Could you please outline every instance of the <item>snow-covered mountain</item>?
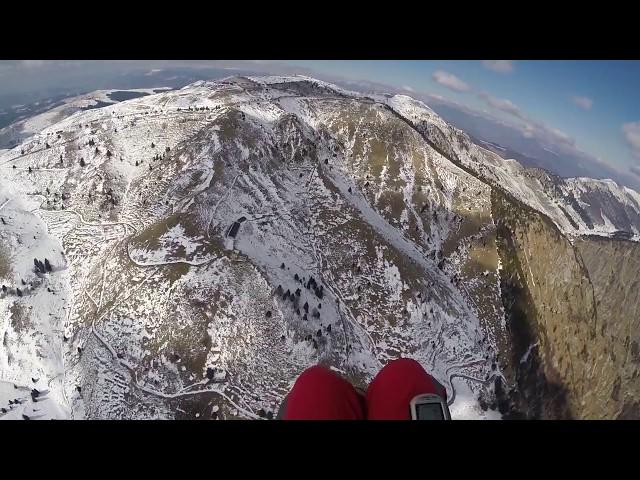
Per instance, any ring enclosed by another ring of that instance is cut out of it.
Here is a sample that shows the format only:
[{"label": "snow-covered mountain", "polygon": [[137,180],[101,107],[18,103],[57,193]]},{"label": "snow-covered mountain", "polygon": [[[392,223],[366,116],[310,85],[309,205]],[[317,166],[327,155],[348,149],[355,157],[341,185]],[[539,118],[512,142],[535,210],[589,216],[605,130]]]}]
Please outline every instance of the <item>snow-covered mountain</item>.
[{"label": "snow-covered mountain", "polygon": [[[551,261],[511,274],[527,251],[510,216],[550,219],[567,246],[560,255],[576,263],[574,243],[587,235],[639,238],[640,198],[637,193],[613,183],[576,178],[567,180],[524,168],[474,144],[425,105],[406,96],[363,95],[306,77],[235,77],[218,82],[198,82],[176,91],[167,91],[88,110],[79,110],[43,128],[10,150],[0,151],[0,324],[4,348],[0,351],[0,404],[11,399],[6,415],[48,418],[244,418],[270,417],[302,369],[323,362],[363,387],[387,360],[406,355],[418,360],[447,387],[454,418],[500,418],[500,414],[552,416],[537,392],[519,400],[521,372],[549,377],[551,357],[533,350],[538,331],[522,349],[522,335],[512,329],[512,281],[526,282],[536,307],[556,300],[532,289]],[[48,390],[44,402],[12,391]],[[581,398],[570,397],[566,402],[573,416],[590,415],[577,410]],[[558,277],[558,281],[579,282],[580,273]],[[51,272],[33,262],[50,260]]]},{"label": "snow-covered mountain", "polygon": [[614,236],[638,241],[640,237],[640,194],[628,187],[620,186],[612,180],[598,180],[587,178],[562,178],[541,169],[524,167],[515,160],[506,160],[493,152],[473,143],[468,135],[448,124],[422,103],[409,97],[397,95],[388,100],[390,106],[424,135],[432,145],[461,167],[468,169],[488,184],[506,191],[520,201],[551,218],[562,231],[570,236],[585,235]]},{"label": "snow-covered mountain", "polygon": [[116,103],[123,100],[156,93],[167,88],[160,88],[156,89],[99,90],[86,94],[67,98],[61,101],[59,105],[53,106],[45,111],[15,122],[5,127],[0,129],[0,148],[12,148],[31,136],[38,133],[45,128],[57,123],[76,112],[89,109],[96,108]]}]

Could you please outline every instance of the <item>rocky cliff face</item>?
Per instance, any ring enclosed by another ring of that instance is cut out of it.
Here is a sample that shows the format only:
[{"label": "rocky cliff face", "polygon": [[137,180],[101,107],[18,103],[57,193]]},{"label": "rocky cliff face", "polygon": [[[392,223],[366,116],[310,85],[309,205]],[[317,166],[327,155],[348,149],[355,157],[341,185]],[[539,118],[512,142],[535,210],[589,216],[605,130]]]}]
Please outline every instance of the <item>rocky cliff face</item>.
[{"label": "rocky cliff face", "polygon": [[587,236],[576,241],[575,246],[588,272],[593,287],[596,305],[597,315],[594,329],[595,335],[590,338],[586,348],[592,352],[588,361],[591,367],[591,372],[593,394],[588,397],[584,410],[585,418],[640,418],[640,347],[640,278],[638,274],[640,270],[640,247],[637,243],[622,240],[610,241]]},{"label": "rocky cliff face", "polygon": [[499,348],[505,356],[505,376],[512,388],[499,386],[497,391],[503,410],[511,409],[530,418],[597,418],[637,417],[637,357],[636,313],[638,308],[637,279],[638,267],[628,260],[639,251],[636,243],[592,237],[582,238],[572,245],[548,219],[495,191],[493,200],[494,216],[499,217],[497,232],[500,258],[502,262],[501,289],[507,323],[506,338]]},{"label": "rocky cliff face", "polygon": [[595,308],[591,286],[570,243],[546,218],[511,201],[501,194],[494,192],[493,204],[494,214],[498,221],[498,246],[503,268],[501,272],[501,289],[507,324],[507,340],[502,346],[508,365],[506,369],[509,383],[517,386],[511,396],[520,411],[532,418],[562,418],[576,415],[576,378],[582,378],[586,365],[583,361],[573,362],[575,356],[583,351],[587,343],[589,328],[595,317]]}]

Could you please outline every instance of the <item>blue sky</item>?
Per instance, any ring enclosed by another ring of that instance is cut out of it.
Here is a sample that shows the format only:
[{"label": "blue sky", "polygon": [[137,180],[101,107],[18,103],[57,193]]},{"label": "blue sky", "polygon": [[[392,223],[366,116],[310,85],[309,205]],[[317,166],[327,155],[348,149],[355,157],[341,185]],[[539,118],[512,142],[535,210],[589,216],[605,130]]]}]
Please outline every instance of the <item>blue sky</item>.
[{"label": "blue sky", "polygon": [[506,61],[498,63],[475,61],[290,61],[285,63],[308,68],[325,74],[357,80],[368,80],[392,85],[396,87],[408,87],[418,92],[438,95],[477,110],[487,111],[499,118],[522,124],[532,122],[550,130],[557,130],[567,135],[577,148],[593,155],[627,173],[630,166],[640,166],[640,122],[640,101],[640,61]]}]

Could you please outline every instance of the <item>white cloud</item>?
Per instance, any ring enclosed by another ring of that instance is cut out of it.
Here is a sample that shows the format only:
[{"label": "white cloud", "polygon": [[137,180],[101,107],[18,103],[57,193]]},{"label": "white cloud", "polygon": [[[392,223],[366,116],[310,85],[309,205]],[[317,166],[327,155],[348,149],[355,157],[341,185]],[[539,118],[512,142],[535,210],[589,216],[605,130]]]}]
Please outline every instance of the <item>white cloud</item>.
[{"label": "white cloud", "polygon": [[443,71],[439,70],[433,73],[432,78],[438,83],[452,90],[459,92],[467,92],[471,90],[471,87],[466,83],[454,75],[450,73]]},{"label": "white cloud", "polygon": [[157,73],[159,73],[163,71],[164,70],[159,68],[157,69],[152,69],[145,73],[145,76],[151,76]]},{"label": "white cloud", "polygon": [[496,72],[504,74],[507,73],[511,73],[514,69],[513,62],[510,60],[486,60],[482,61],[482,65],[486,68]]},{"label": "white cloud", "polygon": [[449,100],[445,98],[440,95],[434,94],[425,94],[427,98],[438,101],[439,102],[447,104],[452,104],[460,108],[464,108],[464,106],[456,103],[455,101]]},{"label": "white cloud", "polygon": [[402,88],[403,89],[410,92],[415,92],[415,91],[412,87],[405,85],[403,85]]},{"label": "white cloud", "polygon": [[538,140],[548,147],[557,147],[561,146],[566,147],[575,148],[575,140],[571,136],[560,130],[549,126],[534,120],[529,119],[523,120],[523,124],[518,127],[526,138],[534,138]]},{"label": "white cloud", "polygon": [[636,122],[625,123],[622,128],[625,138],[631,149],[633,156],[640,159],[640,121]]},{"label": "white cloud", "polygon": [[516,126],[526,138],[535,138],[548,145],[554,145],[561,144],[567,146],[575,146],[575,140],[567,134],[558,129],[546,125],[538,121],[532,119],[519,107],[510,100],[493,97],[485,92],[478,92],[477,95],[493,108],[502,111],[519,119],[522,123]]},{"label": "white cloud", "polygon": [[577,106],[585,110],[589,110],[592,108],[593,104],[593,100],[590,98],[582,96],[573,96],[571,99],[572,103],[573,103]]},{"label": "white cloud", "polygon": [[481,98],[490,106],[497,109],[510,114],[524,120],[528,119],[524,114],[519,107],[509,100],[497,98],[490,95],[485,92],[479,92],[478,95]]},{"label": "white cloud", "polygon": [[535,125],[537,137],[549,145],[563,146],[575,148],[576,146],[576,140],[566,133],[558,129],[536,122]]},{"label": "white cloud", "polygon": [[576,142],[567,134],[558,129],[552,127],[548,127],[544,126],[545,130],[559,141],[565,143],[572,144]]}]

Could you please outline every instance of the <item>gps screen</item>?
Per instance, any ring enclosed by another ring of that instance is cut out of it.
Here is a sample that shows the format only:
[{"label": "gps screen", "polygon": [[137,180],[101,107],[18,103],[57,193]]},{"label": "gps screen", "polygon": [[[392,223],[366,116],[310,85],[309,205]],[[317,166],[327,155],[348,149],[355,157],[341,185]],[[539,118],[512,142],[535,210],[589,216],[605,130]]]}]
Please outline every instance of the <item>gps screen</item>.
[{"label": "gps screen", "polygon": [[416,409],[418,420],[444,420],[444,417],[441,405],[437,403],[427,403],[425,404],[420,404],[416,405]]}]

